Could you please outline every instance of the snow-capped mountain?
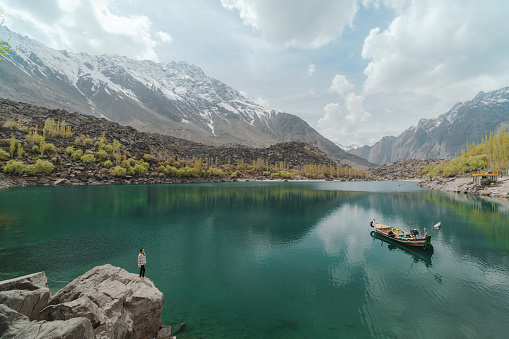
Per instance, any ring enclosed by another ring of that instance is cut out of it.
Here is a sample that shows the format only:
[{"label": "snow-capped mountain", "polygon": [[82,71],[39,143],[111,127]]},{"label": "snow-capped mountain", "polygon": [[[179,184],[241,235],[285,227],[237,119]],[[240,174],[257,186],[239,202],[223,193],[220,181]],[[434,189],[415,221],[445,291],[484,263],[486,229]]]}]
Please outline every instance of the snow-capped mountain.
[{"label": "snow-capped mountain", "polygon": [[436,118],[420,120],[417,126],[412,126],[397,137],[391,136],[385,137],[372,146],[364,146],[360,148],[350,150],[351,153],[375,163],[381,164],[408,159],[434,158],[453,159],[456,153],[460,154],[462,149],[466,147],[467,142],[480,142],[483,136],[491,131],[496,132],[501,126],[509,124],[509,86],[504,88],[486,93],[480,92],[471,100],[464,103],[457,103],[447,112]]},{"label": "snow-capped mountain", "polygon": [[36,41],[1,27],[0,36],[10,36],[10,43],[14,50],[0,65],[0,97],[53,108],[60,108],[106,118],[119,123],[132,126],[142,131],[155,132],[200,142],[213,144],[234,143],[258,147],[266,146],[280,142],[297,141],[315,145],[344,163],[357,163],[369,166],[367,162],[347,153],[317,132],[297,116],[261,106],[220,81],[207,76],[199,67],[183,62],[159,63],[151,61],[139,61],[116,55],[91,56],[85,53],[74,53],[52,49]]},{"label": "snow-capped mountain", "polygon": [[357,144],[345,145],[340,144],[336,142],[335,144],[342,149],[348,152],[353,149],[356,149],[361,147],[361,146]]}]

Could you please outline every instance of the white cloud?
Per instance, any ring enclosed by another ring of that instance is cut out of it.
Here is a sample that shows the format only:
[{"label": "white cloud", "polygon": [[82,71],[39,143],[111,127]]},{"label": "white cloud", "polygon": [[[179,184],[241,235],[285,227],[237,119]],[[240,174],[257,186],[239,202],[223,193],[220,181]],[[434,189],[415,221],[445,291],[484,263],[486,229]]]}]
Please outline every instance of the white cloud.
[{"label": "white cloud", "polygon": [[172,38],[169,34],[161,31],[158,31],[156,34],[156,36],[160,39],[162,43],[171,43],[173,39]]},{"label": "white cloud", "polygon": [[244,24],[253,27],[254,30],[259,31],[266,40],[275,43],[280,43],[301,48],[319,48],[339,38],[342,34],[344,27],[353,25],[353,19],[359,8],[356,0],[323,0],[318,3],[307,0],[277,0],[221,0],[222,6],[228,10],[237,11]]},{"label": "white cloud", "polygon": [[371,120],[372,116],[371,113],[366,111],[363,106],[364,97],[354,93],[350,93],[345,96],[346,115],[342,111],[339,103],[330,103],[324,107],[324,116],[318,120],[318,126],[320,129],[322,134],[332,140],[339,140],[340,135],[341,137],[355,134],[358,126]]},{"label": "white cloud", "polygon": [[311,77],[314,72],[316,69],[316,65],[310,62],[308,66],[307,75],[307,77]]},{"label": "white cloud", "polygon": [[343,95],[348,92],[354,89],[354,85],[348,81],[344,75],[336,75],[333,80],[331,86],[329,87],[329,91],[332,92],[338,93],[339,95]]},{"label": "white cloud", "polygon": [[[27,35],[54,48],[69,50],[75,52],[86,52],[92,54],[120,54],[136,59],[143,59],[158,60],[154,47],[161,43],[152,39],[150,32],[151,22],[148,17],[141,15],[123,15],[115,10],[117,2],[113,0],[62,0],[30,2],[29,4],[13,0],[1,0],[0,6],[7,14],[5,23],[9,28],[19,33]],[[163,42],[169,42],[163,39],[171,38],[168,34],[161,32],[155,35]]]},{"label": "white cloud", "polygon": [[364,109],[363,105],[365,98],[364,96],[358,95],[354,93],[350,93],[346,95],[345,102],[347,108],[348,114],[345,118],[352,123],[353,127],[356,127],[359,123],[368,121],[372,119],[372,114]]},{"label": "white cloud", "polygon": [[399,93],[406,92],[422,95],[431,95],[443,100],[453,101],[469,99],[480,90],[493,90],[509,84],[509,22],[508,18],[509,2],[502,0],[487,1],[467,0],[438,0],[420,1],[384,0],[384,4],[394,9],[397,15],[386,29],[374,28],[365,39],[361,56],[370,61],[364,72],[366,79],[364,86],[366,95],[379,92],[390,93]]}]

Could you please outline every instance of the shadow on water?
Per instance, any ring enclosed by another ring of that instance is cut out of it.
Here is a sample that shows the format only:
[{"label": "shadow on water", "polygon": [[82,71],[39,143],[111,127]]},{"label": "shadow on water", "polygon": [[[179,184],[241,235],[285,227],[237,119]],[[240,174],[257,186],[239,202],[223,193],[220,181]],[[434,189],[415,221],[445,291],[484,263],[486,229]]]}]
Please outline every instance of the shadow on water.
[{"label": "shadow on water", "polygon": [[432,267],[432,262],[431,258],[433,254],[434,250],[432,244],[425,249],[421,249],[403,245],[389,239],[380,235],[375,232],[371,232],[372,237],[377,239],[381,241],[381,246],[387,242],[389,251],[393,251],[397,250],[409,255],[413,258],[415,263],[419,262],[419,261],[424,263],[427,268]]}]

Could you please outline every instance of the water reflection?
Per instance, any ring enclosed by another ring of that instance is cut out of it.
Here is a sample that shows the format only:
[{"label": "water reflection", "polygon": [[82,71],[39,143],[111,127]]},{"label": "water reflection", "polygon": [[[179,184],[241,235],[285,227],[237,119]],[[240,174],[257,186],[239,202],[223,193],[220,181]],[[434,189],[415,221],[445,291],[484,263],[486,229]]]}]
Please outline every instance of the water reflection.
[{"label": "water reflection", "polygon": [[[465,228],[452,227],[451,231],[454,231],[454,237],[465,237],[479,238],[479,231],[494,247],[502,249],[509,254],[509,213],[509,201],[498,198],[489,198],[477,196],[456,194],[452,193],[441,193],[439,194],[430,194],[427,199],[437,206],[441,206],[448,214],[452,213],[459,217]],[[448,231],[447,236],[452,235]],[[443,228],[447,228],[446,224]]]},{"label": "water reflection", "polygon": [[[53,280],[70,280],[96,265],[110,263],[133,272],[137,270],[136,258],[141,243],[148,252],[147,274],[165,295],[164,323],[188,322],[188,329],[182,338],[201,337],[355,338],[376,337],[501,337],[509,309],[506,302],[509,298],[509,256],[502,250],[509,239],[506,205],[472,197],[420,190],[399,191],[396,183],[367,183],[351,186],[338,183],[303,184],[297,183],[233,183],[229,184],[85,187],[44,187],[0,191],[0,275],[20,275],[42,270]],[[431,230],[434,252],[420,253],[371,237],[369,223],[374,218],[410,228],[429,228],[439,220],[443,226],[440,231]],[[411,329],[402,325],[412,323]]]},{"label": "water reflection", "polygon": [[407,254],[413,258],[415,263],[423,262],[427,268],[432,266],[431,256],[432,257],[434,251],[433,246],[429,246],[425,249],[413,248],[409,246],[402,245],[387,238],[382,236],[375,232],[370,234],[375,238],[381,241],[381,247],[385,243],[387,244],[387,248],[391,251],[400,251]]}]

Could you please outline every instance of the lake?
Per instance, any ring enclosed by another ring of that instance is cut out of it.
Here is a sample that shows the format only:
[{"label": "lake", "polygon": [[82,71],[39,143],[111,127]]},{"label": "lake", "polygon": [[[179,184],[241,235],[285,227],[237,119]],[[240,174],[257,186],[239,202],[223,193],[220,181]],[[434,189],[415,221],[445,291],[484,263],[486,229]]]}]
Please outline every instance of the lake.
[{"label": "lake", "polygon": [[[165,295],[162,324],[187,322],[187,330],[177,338],[500,338],[507,337],[509,314],[509,201],[419,189],[414,182],[236,182],[238,183],[110,186],[34,187],[0,190],[0,280],[45,270],[52,293],[95,266],[108,263],[138,274],[137,256],[141,247],[145,248],[147,256],[146,274]],[[422,233],[426,227],[432,235],[433,252],[408,251],[370,235],[369,222],[373,219],[405,229],[416,228]],[[431,228],[439,221],[443,222],[440,231]]]}]

